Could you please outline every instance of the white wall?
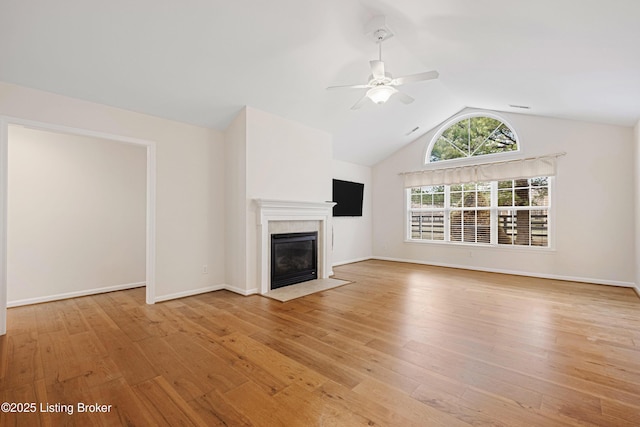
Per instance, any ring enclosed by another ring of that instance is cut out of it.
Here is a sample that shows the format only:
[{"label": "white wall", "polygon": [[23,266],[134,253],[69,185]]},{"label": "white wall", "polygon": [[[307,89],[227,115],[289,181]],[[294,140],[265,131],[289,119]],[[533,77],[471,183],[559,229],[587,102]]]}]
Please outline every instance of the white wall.
[{"label": "white wall", "polygon": [[[156,299],[166,299],[206,290],[224,283],[225,258],[224,237],[224,207],[218,202],[224,199],[224,148],[222,134],[217,131],[31,89],[0,82],[0,115],[152,141],[156,143],[157,156],[156,247]],[[208,265],[208,274],[203,274],[202,267]]]},{"label": "white wall", "polygon": [[373,168],[374,255],[380,257],[479,269],[572,279],[629,286],[635,281],[634,232],[635,225],[634,216],[633,177],[634,173],[632,128],[514,114],[498,113],[514,128],[520,139],[523,157],[565,152],[567,156],[559,157],[555,191],[555,247],[553,251],[523,248],[493,248],[456,245],[404,243],[404,196],[402,180],[398,173],[422,169],[425,147],[438,129],[432,130]]},{"label": "white wall", "polygon": [[332,221],[333,225],[333,266],[371,258],[373,251],[372,234],[373,230],[372,215],[372,167],[334,160],[332,178],[364,184],[363,213],[362,217],[334,217]]},{"label": "white wall", "polygon": [[[247,254],[247,292],[257,292],[260,286],[257,273],[259,268],[257,241],[258,241],[257,212],[253,199],[271,199],[320,202],[331,200],[332,136],[327,133],[275,115],[247,107],[247,149],[246,153],[247,163]],[[330,266],[332,260],[326,260]]]},{"label": "white wall", "polygon": [[247,196],[249,200],[258,198],[306,201],[327,201],[331,199],[332,137],[326,132],[311,128],[290,120],[252,108],[247,107]]},{"label": "white wall", "polygon": [[257,241],[258,231],[255,199],[270,199],[300,201],[328,201],[331,197],[332,140],[330,134],[303,125],[247,106],[225,132],[226,158],[227,167],[232,169],[227,172],[227,179],[232,181],[227,188],[227,206],[228,230],[237,230],[243,220],[244,232],[231,232],[227,235],[229,251],[227,274],[227,287],[239,293],[248,294],[258,292],[260,286],[257,273],[259,268]]},{"label": "white wall", "polygon": [[83,136],[55,133],[9,125],[8,226],[8,283],[7,287],[9,304],[24,304],[60,298],[66,294],[76,294],[127,286],[145,285],[146,234],[146,147]]}]

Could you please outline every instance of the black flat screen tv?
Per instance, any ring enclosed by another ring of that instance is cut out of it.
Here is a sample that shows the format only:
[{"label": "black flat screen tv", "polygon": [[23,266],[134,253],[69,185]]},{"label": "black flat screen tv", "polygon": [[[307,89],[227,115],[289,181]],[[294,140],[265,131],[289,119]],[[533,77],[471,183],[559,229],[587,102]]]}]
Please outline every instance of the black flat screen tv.
[{"label": "black flat screen tv", "polygon": [[341,180],[333,179],[333,196],[332,200],[337,204],[333,208],[333,217],[348,216],[362,216],[364,184]]}]

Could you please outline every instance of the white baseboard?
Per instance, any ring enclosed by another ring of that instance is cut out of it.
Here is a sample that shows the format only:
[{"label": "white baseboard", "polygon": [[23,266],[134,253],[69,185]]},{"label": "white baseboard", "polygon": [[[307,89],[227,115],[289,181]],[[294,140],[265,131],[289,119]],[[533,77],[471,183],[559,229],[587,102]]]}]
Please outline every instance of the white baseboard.
[{"label": "white baseboard", "polygon": [[[396,262],[400,262],[470,270],[525,276],[549,279],[571,281],[613,286],[630,287],[640,296],[640,286],[634,283],[581,277],[548,274],[510,270],[478,267],[463,265],[431,262],[420,260],[405,259],[388,257],[372,256],[374,257],[361,258],[333,264],[333,267],[372,259]],[[8,308],[41,303],[91,295],[146,286],[144,282],[140,282],[72,292],[57,294],[41,297],[10,301],[6,302]],[[245,296],[259,293],[258,287],[248,290],[225,284],[219,284],[156,297],[155,302],[167,301],[219,290],[227,290]]]},{"label": "white baseboard", "polygon": [[227,290],[241,295],[246,296],[258,293],[258,289],[256,288],[247,290],[226,284],[219,284],[191,290],[170,294],[162,296],[156,298],[155,302],[160,302],[182,298],[215,291],[222,290]]},{"label": "white baseboard", "polygon": [[569,276],[532,272],[479,267],[473,266],[453,264],[432,262],[417,260],[395,258],[374,256],[373,259],[389,261],[410,263],[460,269],[488,272],[532,277],[548,279],[588,283],[602,285],[637,288],[633,282],[627,282],[585,277]]},{"label": "white baseboard", "polygon": [[111,286],[91,289],[58,294],[26,299],[9,301],[7,303],[7,308],[41,303],[91,295],[141,287],[145,286],[146,282],[137,282],[139,283],[134,283]]},{"label": "white baseboard", "polygon": [[333,263],[332,265],[333,267],[342,265],[365,261],[373,258],[371,257],[361,257],[363,258],[358,258],[346,261],[342,261]]},{"label": "white baseboard", "polygon": [[251,295],[259,293],[259,292],[258,288],[255,288],[247,290],[229,285],[224,285],[224,289],[228,290],[235,293],[245,296]]},{"label": "white baseboard", "polygon": [[208,286],[196,289],[189,290],[161,296],[155,298],[155,302],[160,302],[182,298],[196,295],[209,292],[225,289],[227,287],[222,284],[220,285],[216,285]]},{"label": "white baseboard", "polygon": [[640,285],[635,284],[637,285],[634,286],[634,290],[639,298],[640,298]]}]

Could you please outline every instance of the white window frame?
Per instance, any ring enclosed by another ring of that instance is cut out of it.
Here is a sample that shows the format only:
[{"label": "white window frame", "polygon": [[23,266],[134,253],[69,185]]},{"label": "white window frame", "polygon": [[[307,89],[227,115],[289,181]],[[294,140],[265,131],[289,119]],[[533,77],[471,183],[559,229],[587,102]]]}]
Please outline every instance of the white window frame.
[{"label": "white window frame", "polygon": [[[443,167],[443,165],[470,164],[476,164],[480,162],[489,162],[497,157],[502,159],[517,158],[521,156],[522,152],[520,140],[514,128],[509,122],[499,115],[491,112],[479,112],[477,111],[456,116],[442,125],[440,129],[431,140],[423,154],[423,166],[428,168],[434,166]],[[509,128],[513,134],[517,142],[517,149],[499,153],[486,154],[482,155],[442,160],[431,162],[430,157],[432,149],[442,134],[452,126],[459,122],[474,117],[488,117],[499,121]]]},{"label": "white window frame", "polygon": [[[411,243],[429,245],[464,246],[479,247],[486,247],[510,250],[541,251],[555,251],[555,176],[548,177],[549,206],[498,206],[498,181],[491,181],[490,226],[490,243],[481,243],[458,241],[450,241],[450,212],[459,209],[450,207],[450,185],[445,185],[445,195],[444,208],[411,208],[411,188],[405,188],[405,204],[404,208],[405,230],[404,243]],[[503,244],[498,244],[498,213],[502,210],[546,210],[548,221],[547,235],[548,245],[542,246]],[[436,240],[416,239],[412,237],[411,222],[412,213],[418,212],[444,212],[444,240]],[[473,210],[480,210],[476,206]]]}]

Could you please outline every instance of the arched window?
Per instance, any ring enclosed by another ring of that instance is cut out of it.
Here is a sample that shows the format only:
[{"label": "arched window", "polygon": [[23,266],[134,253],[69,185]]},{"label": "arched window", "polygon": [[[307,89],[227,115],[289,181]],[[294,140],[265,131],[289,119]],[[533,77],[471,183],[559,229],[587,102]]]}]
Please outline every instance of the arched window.
[{"label": "arched window", "polygon": [[425,163],[431,163],[441,161],[466,158],[515,151],[519,149],[517,137],[514,131],[500,119],[486,115],[472,115],[463,117],[444,127],[435,137],[426,156]]},{"label": "arched window", "polygon": [[[554,155],[522,159],[517,155],[491,161],[476,158],[480,156],[497,156],[520,151],[518,139],[513,129],[497,116],[490,113],[474,113],[458,117],[445,124],[432,140],[425,155],[425,162],[432,165],[420,171],[404,173],[406,219],[406,240],[412,242],[436,242],[440,244],[463,244],[467,245],[551,247],[550,226],[552,219],[551,195],[555,173],[555,159]],[[454,165],[438,163],[452,161]]]}]

